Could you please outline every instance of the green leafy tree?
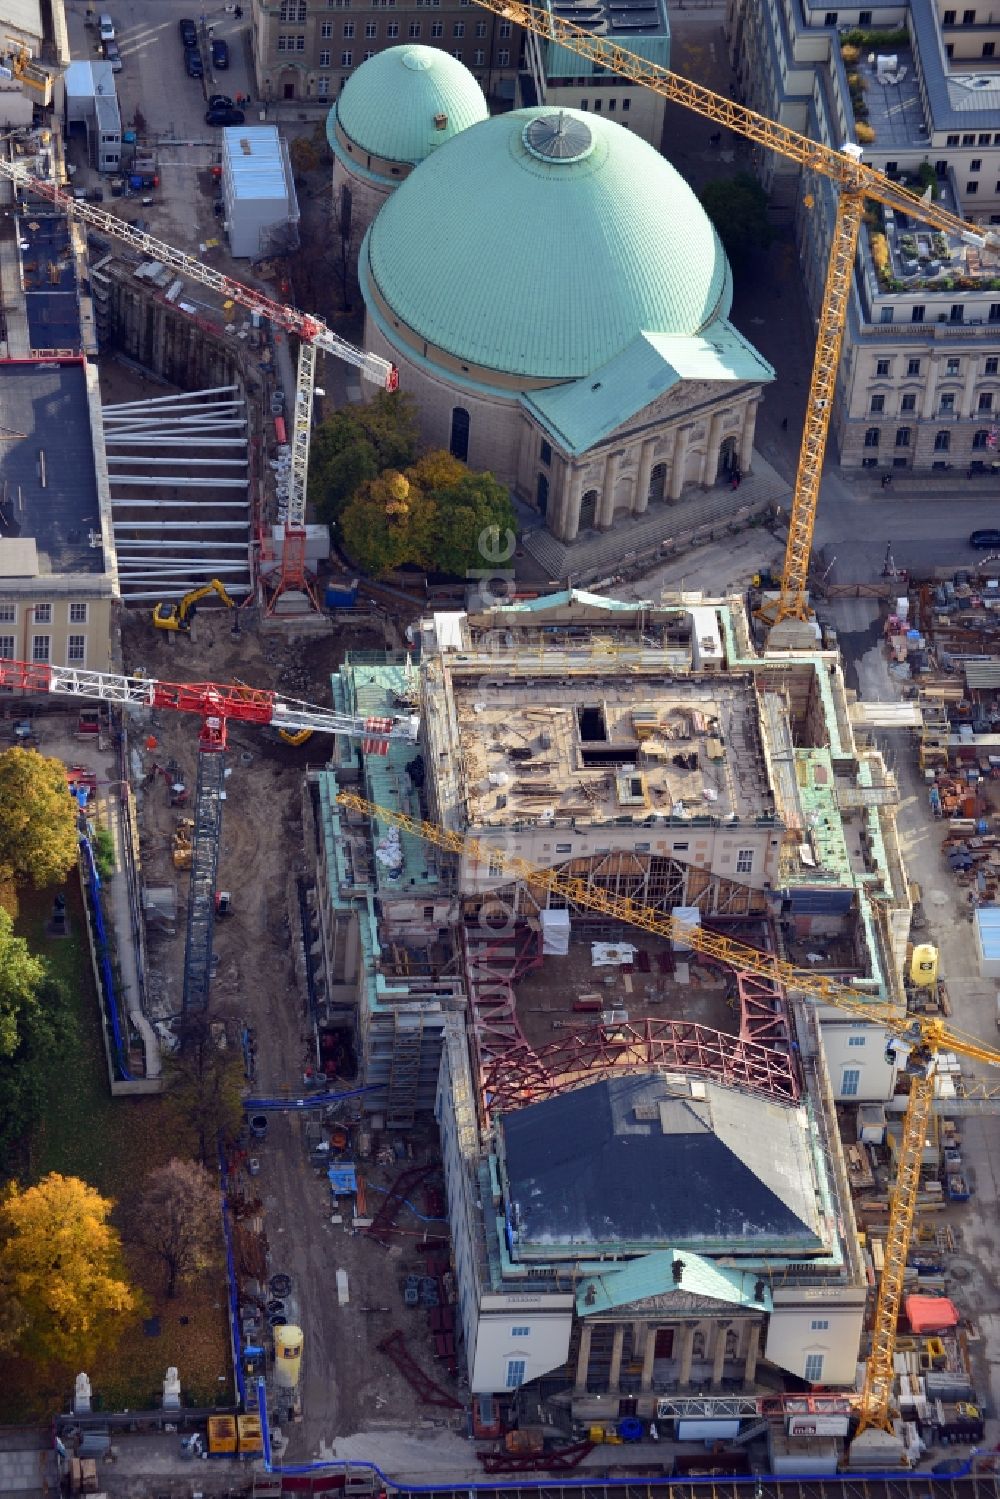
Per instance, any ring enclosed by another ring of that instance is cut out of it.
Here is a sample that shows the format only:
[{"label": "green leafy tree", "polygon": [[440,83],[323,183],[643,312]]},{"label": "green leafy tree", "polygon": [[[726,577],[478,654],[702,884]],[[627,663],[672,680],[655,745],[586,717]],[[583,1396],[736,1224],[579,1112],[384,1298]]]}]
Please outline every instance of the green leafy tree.
[{"label": "green leafy tree", "polygon": [[508,491],[491,473],[466,473],[455,482],[432,492],[435,509],[433,548],[433,566],[439,571],[462,576],[470,569],[485,566],[484,557],[496,554],[508,531],[515,531],[515,518]]},{"label": "green leafy tree", "polygon": [[388,468],[402,470],[415,459],[419,435],[414,405],[411,398],[398,392],[379,392],[370,402],[343,408],[335,412],[315,429],[312,437],[309,478],[309,496],[323,520],[333,523],[361,487]]},{"label": "green leafy tree", "polygon": [[78,1178],[51,1173],[33,1188],[9,1187],[0,1206],[0,1302],[10,1302],[19,1312],[3,1324],[8,1343],[32,1362],[82,1368],[94,1360],[102,1349],[113,1346],[139,1308],[139,1299],[126,1281],[118,1232],[108,1221],[114,1204]]},{"label": "green leafy tree", "polygon": [[37,887],[61,884],[78,859],[77,804],[68,794],[65,767],[60,760],[43,756],[36,751],[14,747],[0,755],[0,882],[10,885],[30,883]]},{"label": "green leafy tree", "polygon": [[67,988],[53,977],[43,977],[30,996],[11,1017],[17,1037],[13,1050],[0,1055],[0,1161],[10,1162],[16,1147],[40,1120],[48,1097],[54,1058],[71,1054],[76,1032],[75,1019]]},{"label": "green leafy tree", "polygon": [[165,1273],[167,1298],[174,1297],[179,1282],[190,1280],[209,1265],[218,1247],[220,1216],[219,1188],[207,1170],[200,1163],[174,1158],[148,1175],[141,1200],[136,1229],[137,1239],[162,1262]]},{"label": "green leafy tree", "polygon": [[169,1061],[166,1069],[171,1101],[180,1134],[188,1137],[203,1163],[214,1162],[218,1140],[225,1142],[235,1139],[242,1125],[243,1068],[240,1053],[231,1046],[221,1046],[217,1035],[204,1022],[191,1020],[185,1028],[181,1051]]},{"label": "green leafy tree", "polygon": [[42,960],[31,954],[25,941],[13,934],[13,923],[8,912],[0,907],[0,1058],[9,1058],[15,1055],[23,1037],[24,1016],[38,1004],[39,991],[45,978],[45,966]]},{"label": "green leafy tree", "polygon": [[740,173],[734,177],[708,182],[699,197],[703,207],[714,225],[728,257],[735,262],[741,260],[753,249],[767,249],[773,237],[767,210],[767,196],[758,181],[748,173]]},{"label": "green leafy tree", "polygon": [[406,476],[391,468],[362,486],[343,512],[340,527],[344,544],[351,556],[364,571],[374,577],[383,576],[397,566],[409,563],[424,565],[433,538],[434,504],[421,489]]}]

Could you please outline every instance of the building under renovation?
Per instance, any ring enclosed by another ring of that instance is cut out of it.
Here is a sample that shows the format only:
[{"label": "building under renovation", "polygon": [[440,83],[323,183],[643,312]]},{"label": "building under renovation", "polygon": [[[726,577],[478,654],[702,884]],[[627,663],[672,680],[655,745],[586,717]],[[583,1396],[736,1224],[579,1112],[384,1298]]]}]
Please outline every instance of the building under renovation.
[{"label": "building under renovation", "polygon": [[[786,956],[799,966],[846,979],[875,1002],[897,1004],[911,907],[896,840],[893,784],[878,753],[860,737],[834,652],[756,656],[739,600],[629,604],[571,591],[528,602],[436,616],[423,621],[416,658],[349,658],[333,681],[335,706],[372,717],[420,713],[420,745],[337,746],[330,767],[310,777],[317,846],[316,964],[325,1024],[351,1037],[368,1108],[401,1129],[434,1104],[442,1142],[464,1358],[474,1392],[532,1387],[583,1417],[657,1413],[676,1391],[753,1389],[792,1375],[811,1384],[853,1384],[867,1295],[836,1118],[836,1100],[887,1100],[896,1085],[878,1026],[789,996],[760,976],[723,967],[677,936],[669,916]],[[373,822],[335,803],[341,789],[477,841],[459,857],[382,817]],[[641,929],[623,924],[612,903],[623,896],[643,905],[654,925]]]}]

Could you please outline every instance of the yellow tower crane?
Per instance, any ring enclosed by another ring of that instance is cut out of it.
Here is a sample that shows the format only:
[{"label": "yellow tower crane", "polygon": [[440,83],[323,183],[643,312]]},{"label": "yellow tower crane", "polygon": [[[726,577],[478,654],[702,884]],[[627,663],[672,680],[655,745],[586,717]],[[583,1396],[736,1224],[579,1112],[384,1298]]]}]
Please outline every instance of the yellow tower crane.
[{"label": "yellow tower crane", "polygon": [[807,581],[819,492],[859,234],[866,199],[872,199],[945,232],[955,234],[972,247],[1000,249],[1000,235],[995,228],[976,227],[931,201],[929,192],[920,197],[861,163],[862,149],[849,141],[837,151],[545,10],[524,5],[517,0],[474,0],[475,4],[618,75],[635,82],[765,148],[833,181],[840,188],[792,502],[780,593],[767,612],[773,622],[808,619]]},{"label": "yellow tower crane", "polygon": [[481,868],[489,877],[523,881],[531,887],[549,891],[603,915],[663,937],[682,939],[688,946],[735,969],[743,970],[791,989],[812,1002],[848,1012],[864,1022],[885,1026],[891,1048],[911,1081],[896,1177],[891,1193],[884,1262],[872,1331],[872,1344],[859,1405],[859,1433],[871,1427],[892,1431],[891,1410],[896,1326],[902,1300],[905,1270],[914,1221],[922,1155],[934,1099],[934,1078],[937,1053],[946,1050],[1000,1068],[1000,1051],[944,1025],[940,1019],[924,1016],[900,1017],[892,1008],[874,1001],[865,991],[830,977],[801,971],[783,959],[722,935],[655,912],[628,898],[610,894],[556,869],[540,868],[495,847],[343,792],[336,798],[341,807],[416,836]]}]

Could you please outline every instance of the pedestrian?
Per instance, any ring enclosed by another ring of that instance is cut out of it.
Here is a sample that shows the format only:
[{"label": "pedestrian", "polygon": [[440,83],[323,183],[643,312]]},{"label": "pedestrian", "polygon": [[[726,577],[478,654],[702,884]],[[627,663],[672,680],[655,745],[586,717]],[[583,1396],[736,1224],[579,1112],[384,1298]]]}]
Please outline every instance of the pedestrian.
[{"label": "pedestrian", "polygon": [[781,426],[782,431],[787,431],[789,423],[787,415],[782,419]]}]

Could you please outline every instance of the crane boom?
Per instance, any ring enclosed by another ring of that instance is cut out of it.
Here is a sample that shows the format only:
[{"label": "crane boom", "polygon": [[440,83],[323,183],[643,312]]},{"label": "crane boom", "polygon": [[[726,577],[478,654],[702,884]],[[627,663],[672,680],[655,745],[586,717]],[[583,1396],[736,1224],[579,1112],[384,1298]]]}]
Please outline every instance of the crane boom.
[{"label": "crane boom", "polygon": [[789,618],[808,619],[807,587],[809,563],[839,360],[865,198],[871,198],[943,232],[955,234],[971,247],[1000,249],[1000,230],[971,225],[959,216],[887,178],[882,172],[862,164],[860,148],[849,143],[839,150],[831,148],[544,9],[525,5],[518,0],[473,0],[476,5],[522,27],[526,31],[589,59],[598,67],[628,79],[839,185],[840,190],[793,496],[780,592],[770,617],[776,622]]},{"label": "crane boom", "polygon": [[258,291],[139,229],[106,210],[76,199],[55,185],[30,174],[25,165],[0,158],[0,174],[14,184],[43,198],[99,232],[112,236],[191,280],[264,317],[287,332],[359,369],[364,378],[389,390],[396,389],[397,378],[394,365],[378,356],[356,348],[331,330],[321,318],[277,302]]},{"label": "crane boom", "polygon": [[811,1001],[843,1011],[869,1023],[878,1023],[909,1051],[902,1063],[910,1084],[886,1240],[885,1256],[872,1330],[872,1345],[859,1404],[859,1433],[872,1426],[892,1431],[891,1405],[897,1325],[915,1213],[927,1124],[934,1101],[934,1075],[937,1051],[947,1050],[1000,1067],[1000,1051],[955,1031],[933,1016],[900,1016],[883,1005],[874,1004],[860,987],[797,969],[776,955],[650,910],[629,899],[608,894],[555,869],[537,867],[494,846],[370,802],[354,793],[340,792],[336,799],[341,806],[423,839],[448,852],[467,857],[489,870],[553,892],[575,903],[660,936],[679,938],[699,953],[793,989]]},{"label": "crane boom", "polygon": [[[355,717],[287,699],[268,689],[208,682],[180,683],[2,658],[0,662],[0,686],[18,691],[101,700],[109,703],[132,704],[189,713],[223,724],[230,720],[292,730],[309,729],[323,733],[361,738],[375,746],[387,745],[390,740],[402,739],[412,742],[416,731],[412,720]],[[222,742],[213,747],[224,748],[225,736],[223,731]]]}]

